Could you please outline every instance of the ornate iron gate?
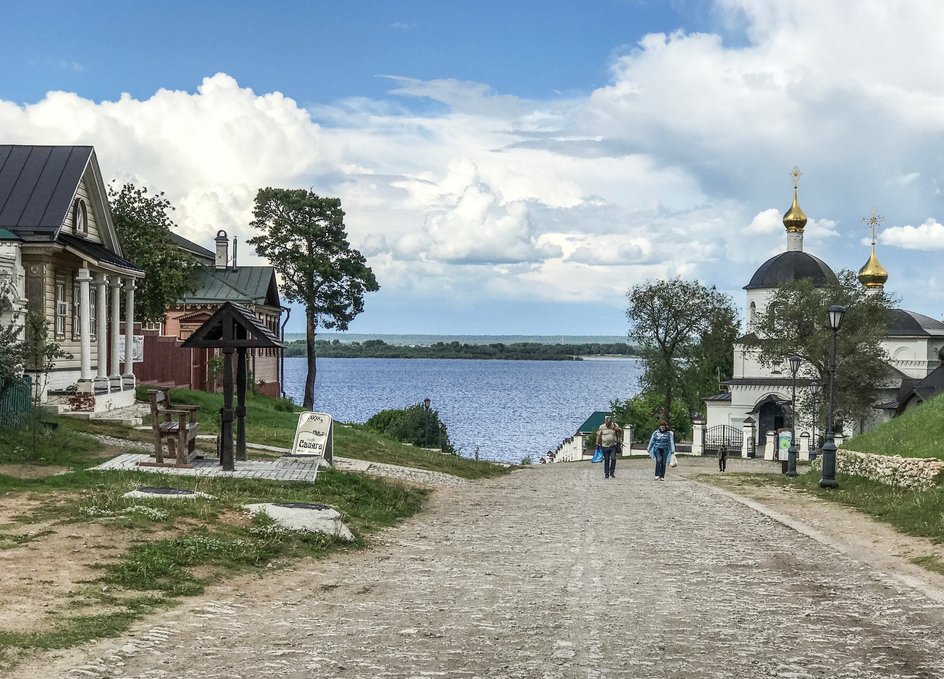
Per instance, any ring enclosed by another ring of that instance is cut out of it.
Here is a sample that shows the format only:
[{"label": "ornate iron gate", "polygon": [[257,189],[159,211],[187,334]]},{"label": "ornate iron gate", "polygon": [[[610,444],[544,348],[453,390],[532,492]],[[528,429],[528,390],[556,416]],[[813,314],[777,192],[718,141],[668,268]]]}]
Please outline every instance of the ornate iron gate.
[{"label": "ornate iron gate", "polygon": [[723,444],[731,456],[739,456],[741,451],[743,438],[743,434],[740,428],[724,425],[720,425],[708,428],[704,432],[704,443],[703,448],[704,454],[717,455],[718,451]]}]

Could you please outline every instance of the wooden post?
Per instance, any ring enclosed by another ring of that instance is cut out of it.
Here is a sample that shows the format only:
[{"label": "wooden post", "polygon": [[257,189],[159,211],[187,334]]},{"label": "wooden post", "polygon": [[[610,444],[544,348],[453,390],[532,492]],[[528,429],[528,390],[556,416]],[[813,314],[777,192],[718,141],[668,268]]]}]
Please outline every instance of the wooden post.
[{"label": "wooden post", "polygon": [[237,362],[236,385],[237,402],[236,415],[236,459],[242,461],[247,460],[246,448],[245,425],[247,381],[247,359],[245,346],[237,348]]},{"label": "wooden post", "polygon": [[233,412],[233,374],[232,359],[234,351],[232,347],[223,347],[223,388],[224,404],[220,411],[221,419],[221,432],[222,442],[220,459],[223,470],[228,471],[234,471],[234,463],[232,430]]}]

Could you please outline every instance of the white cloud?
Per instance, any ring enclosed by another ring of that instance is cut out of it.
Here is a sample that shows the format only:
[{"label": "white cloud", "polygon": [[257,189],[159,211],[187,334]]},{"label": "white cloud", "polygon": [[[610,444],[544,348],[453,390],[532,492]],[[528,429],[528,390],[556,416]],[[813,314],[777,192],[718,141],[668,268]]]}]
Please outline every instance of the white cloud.
[{"label": "white cloud", "polygon": [[[487,83],[390,76],[390,97],[316,100],[306,108],[281,92],[256,93],[222,72],[206,78],[194,92],[163,89],[142,100],[126,95],[99,104],[64,91],[25,106],[0,100],[0,126],[8,143],[94,143],[105,175],[167,192],[184,236],[207,245],[218,227],[245,241],[255,190],[268,185],[303,187],[342,198],[351,242],[365,252],[388,296],[400,293],[468,299],[610,300],[633,284],[659,276],[688,275],[737,291],[762,261],[785,246],[782,216],[793,199],[789,168],[801,165],[800,203],[810,218],[804,235],[813,252],[835,268],[857,268],[867,256],[860,219],[874,205],[904,226],[885,229],[880,241],[907,250],[912,258],[944,248],[944,202],[937,178],[944,176],[944,157],[931,151],[944,143],[944,45],[935,27],[944,25],[944,3],[863,0],[851,14],[843,4],[809,0],[718,0],[714,5],[724,25],[744,32],[742,44],[730,48],[718,34],[683,32],[649,35],[612,57],[609,81],[590,93],[537,102],[495,90]],[[920,265],[891,250],[881,254],[888,270]],[[930,292],[902,291],[909,308],[921,309]],[[908,36],[908,50],[887,36]]]},{"label": "white cloud", "polygon": [[944,250],[944,226],[933,218],[929,218],[923,223],[917,226],[908,225],[891,227],[883,231],[878,238],[881,243],[898,247],[909,250]]}]

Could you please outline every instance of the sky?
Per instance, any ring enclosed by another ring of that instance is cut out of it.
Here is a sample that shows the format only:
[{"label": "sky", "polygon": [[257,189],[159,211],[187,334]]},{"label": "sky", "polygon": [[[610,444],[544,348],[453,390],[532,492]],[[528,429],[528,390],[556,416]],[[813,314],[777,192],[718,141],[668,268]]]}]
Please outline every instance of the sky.
[{"label": "sky", "polygon": [[[882,218],[876,251],[902,307],[940,318],[944,312],[940,264],[944,241],[944,41],[944,4],[937,0],[858,0],[794,0],[454,0],[287,0],[277,3],[226,0],[142,2],[33,0],[0,4],[0,143],[94,145],[106,181],[132,182],[170,198],[179,234],[211,249],[218,228],[240,240],[240,264],[262,263],[247,247],[254,196],[261,186],[302,188],[341,198],[349,240],[366,258],[381,286],[349,328],[358,333],[621,335],[628,331],[626,290],[648,281],[678,276],[718,287],[743,307],[743,287],[763,261],[787,248],[782,216],[793,199],[792,167],[800,167],[799,201],[809,218],[803,248],[838,269],[859,269],[870,256],[870,232],[864,221],[874,209]],[[295,310],[286,330],[302,332],[302,312]]]}]

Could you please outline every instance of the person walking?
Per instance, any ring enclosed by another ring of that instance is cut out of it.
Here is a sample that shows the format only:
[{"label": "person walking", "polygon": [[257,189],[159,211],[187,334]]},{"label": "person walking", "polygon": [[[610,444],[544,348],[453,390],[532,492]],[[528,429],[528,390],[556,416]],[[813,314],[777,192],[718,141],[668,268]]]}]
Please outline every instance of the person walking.
[{"label": "person walking", "polygon": [[726,463],[728,456],[728,452],[726,444],[722,443],[719,448],[718,453],[719,472],[726,472]]},{"label": "person walking", "polygon": [[648,447],[648,451],[650,455],[655,461],[655,479],[664,481],[666,467],[675,451],[674,433],[669,429],[666,420],[661,420],[658,428],[651,435]]},{"label": "person walking", "polygon": [[623,431],[618,425],[614,423],[611,416],[607,415],[603,424],[599,427],[596,438],[596,445],[602,448],[604,456],[604,478],[615,478],[615,469],[617,456],[621,450],[621,444]]}]

